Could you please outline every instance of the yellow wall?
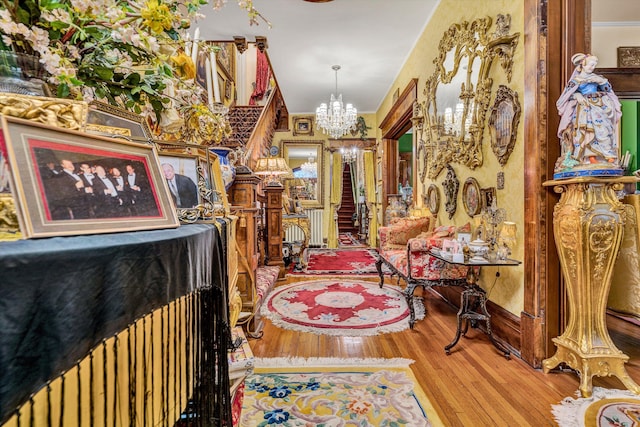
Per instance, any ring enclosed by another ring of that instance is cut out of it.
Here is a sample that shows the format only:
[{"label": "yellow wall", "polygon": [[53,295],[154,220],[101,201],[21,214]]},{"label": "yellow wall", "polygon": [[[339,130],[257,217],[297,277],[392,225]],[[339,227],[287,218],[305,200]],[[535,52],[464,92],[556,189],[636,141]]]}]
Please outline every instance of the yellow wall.
[{"label": "yellow wall", "polygon": [[[478,19],[489,16],[495,21],[498,14],[511,14],[511,27],[510,34],[521,33],[514,56],[513,75],[510,83],[496,60],[489,74],[493,81],[491,103],[491,107],[498,87],[501,83],[518,93],[520,105],[524,108],[524,15],[523,2],[508,0],[477,1],[473,0],[442,0],[430,20],[423,33],[377,112],[377,124],[382,121],[391,108],[393,92],[399,88],[401,93],[412,78],[418,78],[418,101],[422,102],[425,98],[423,92],[426,79],[434,72],[433,60],[438,55],[438,44],[444,33],[451,24]],[[518,242],[512,257],[523,260],[524,199],[523,160],[524,129],[522,116],[517,131],[517,142],[507,164],[501,167],[491,148],[489,132],[485,125],[482,150],[484,162],[482,166],[473,170],[459,164],[452,164],[460,184],[460,191],[467,177],[475,177],[482,188],[497,187],[497,171],[505,171],[505,188],[497,191],[498,207],[507,208],[507,219],[517,223],[518,231]],[[518,316],[523,308],[524,282],[523,266],[502,268],[500,272],[501,276],[496,282],[496,268],[486,267],[482,269],[481,286],[489,292],[489,299]],[[471,220],[465,211],[459,190],[457,201],[457,210],[451,221],[441,206],[439,218],[440,223],[462,225]],[[427,178],[423,185],[418,185],[414,199],[421,205],[422,192],[434,181],[441,189],[446,170],[433,181]],[[380,129],[376,129],[378,141],[382,137]]]}]

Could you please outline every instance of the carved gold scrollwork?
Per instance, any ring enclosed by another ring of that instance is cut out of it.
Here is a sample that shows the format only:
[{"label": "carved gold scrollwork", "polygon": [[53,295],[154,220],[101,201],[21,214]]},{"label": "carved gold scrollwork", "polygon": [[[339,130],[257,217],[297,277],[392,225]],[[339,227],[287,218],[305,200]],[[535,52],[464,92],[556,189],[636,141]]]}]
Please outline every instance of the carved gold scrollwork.
[{"label": "carved gold scrollwork", "polygon": [[482,141],[487,112],[490,102],[493,79],[488,76],[493,62],[497,58],[507,76],[507,81],[511,79],[513,54],[518,42],[519,33],[509,35],[510,15],[498,15],[496,32],[489,33],[493,21],[489,17],[478,19],[472,22],[463,22],[451,25],[440,40],[438,57],[434,60],[435,72],[425,81],[424,99],[419,108],[414,108],[414,116],[420,116],[423,121],[422,129],[416,132],[419,143],[420,177],[423,182],[426,176],[434,180],[448,163],[458,163],[474,169],[482,165]]},{"label": "carved gold scrollwork", "polygon": [[9,194],[0,194],[0,240],[16,240],[22,237],[19,226],[19,222],[13,197]]},{"label": "carved gold scrollwork", "polygon": [[78,130],[84,129],[87,117],[88,109],[88,104],[84,102],[64,99],[22,95],[10,93],[0,93],[0,113],[6,115],[25,119],[44,124],[63,128],[67,129]]}]

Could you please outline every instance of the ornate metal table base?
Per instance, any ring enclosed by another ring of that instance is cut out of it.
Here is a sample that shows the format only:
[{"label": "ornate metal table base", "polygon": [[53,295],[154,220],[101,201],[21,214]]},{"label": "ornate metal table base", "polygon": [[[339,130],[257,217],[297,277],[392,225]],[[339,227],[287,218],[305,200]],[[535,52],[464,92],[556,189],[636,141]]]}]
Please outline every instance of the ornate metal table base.
[{"label": "ornate metal table base", "polygon": [[[506,358],[510,359],[510,351],[500,344],[495,338],[492,333],[491,324],[491,317],[486,308],[486,291],[474,284],[469,286],[461,293],[461,303],[460,308],[457,314],[457,328],[456,335],[452,342],[444,348],[447,355],[450,355],[450,351],[458,342],[461,336],[466,335],[470,323],[473,328],[478,327],[477,323],[481,321],[485,322],[486,331],[485,332],[494,346],[503,353]],[[470,271],[475,269],[470,268]]]},{"label": "ornate metal table base", "polygon": [[555,355],[543,361],[543,372],[547,373],[560,363],[565,363],[580,374],[580,391],[583,397],[590,397],[592,393],[592,376],[617,376],[631,392],[640,394],[640,387],[627,374],[624,364],[629,358],[616,348],[609,335],[606,324],[606,304],[610,287],[613,268],[622,239],[625,211],[616,194],[626,182],[636,182],[635,177],[610,178],[587,177],[544,182],[544,186],[554,186],[554,190],[562,195],[554,210],[554,235],[569,299],[569,319],[563,334],[553,339],[557,349]]}]

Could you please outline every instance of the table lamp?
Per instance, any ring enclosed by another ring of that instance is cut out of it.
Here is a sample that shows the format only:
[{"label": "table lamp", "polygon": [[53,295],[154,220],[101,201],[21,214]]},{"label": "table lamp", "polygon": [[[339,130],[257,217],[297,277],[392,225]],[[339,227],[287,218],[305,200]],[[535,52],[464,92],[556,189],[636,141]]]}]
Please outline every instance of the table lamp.
[{"label": "table lamp", "polygon": [[287,164],[285,159],[281,157],[269,157],[265,158],[259,158],[253,172],[257,175],[264,175],[266,185],[281,185],[279,179],[288,176],[293,176],[293,173]]},{"label": "table lamp", "polygon": [[501,230],[499,236],[499,241],[502,245],[500,249],[503,249],[504,260],[511,254],[516,242],[517,227],[515,222],[505,221],[502,224]]}]

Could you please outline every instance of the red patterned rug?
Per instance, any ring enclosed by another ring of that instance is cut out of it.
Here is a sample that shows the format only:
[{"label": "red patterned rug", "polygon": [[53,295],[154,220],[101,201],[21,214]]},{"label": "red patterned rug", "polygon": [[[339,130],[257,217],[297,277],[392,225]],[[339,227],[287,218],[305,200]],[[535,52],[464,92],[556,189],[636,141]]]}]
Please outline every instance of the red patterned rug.
[{"label": "red patterned rug", "polygon": [[321,249],[314,248],[306,250],[306,267],[300,270],[293,270],[288,274],[303,276],[320,276],[327,275],[331,276],[342,275],[349,275],[371,277],[377,277],[378,275],[375,265],[376,257],[376,250],[371,248],[357,249]]},{"label": "red patterned rug", "polygon": [[[409,310],[403,290],[399,287],[387,285],[380,288],[377,283],[358,280],[325,279],[293,283],[275,288],[269,295],[260,313],[280,328],[336,336],[368,336],[405,330],[409,327]],[[424,307],[421,299],[417,298],[414,302],[417,320],[424,318]]]},{"label": "red patterned rug", "polygon": [[366,247],[366,245],[362,243],[357,239],[354,237],[352,233],[348,232],[346,233],[339,233],[338,242],[338,243],[340,247]]}]

